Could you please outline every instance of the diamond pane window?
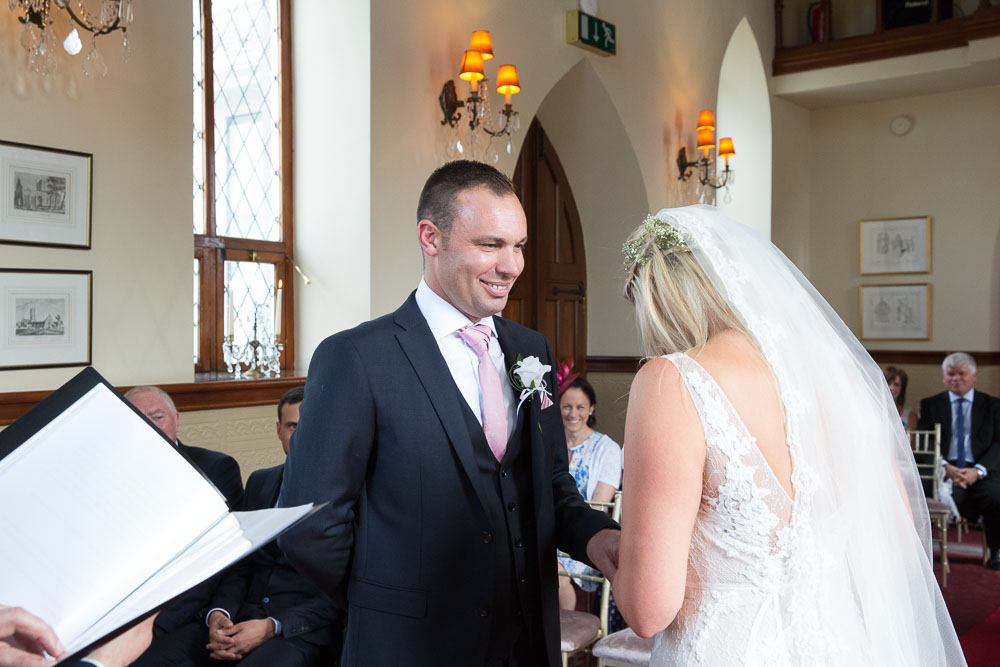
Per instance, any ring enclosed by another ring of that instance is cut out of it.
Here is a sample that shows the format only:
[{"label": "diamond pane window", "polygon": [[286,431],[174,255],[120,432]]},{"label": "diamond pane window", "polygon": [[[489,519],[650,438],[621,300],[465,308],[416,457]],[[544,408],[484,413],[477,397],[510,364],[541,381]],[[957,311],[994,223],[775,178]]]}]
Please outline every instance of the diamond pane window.
[{"label": "diamond pane window", "polygon": [[227,320],[226,335],[233,335],[233,342],[238,348],[253,340],[269,344],[274,342],[274,313],[276,281],[275,268],[273,264],[245,261],[225,261],[224,266],[226,290],[225,296]]},{"label": "diamond pane window", "polygon": [[[191,0],[193,13],[193,162],[192,195],[194,243],[194,305],[195,371],[201,373],[235,373],[231,363],[254,338],[263,346],[273,345],[276,327],[282,340],[282,349],[264,350],[267,365],[256,368],[266,374],[294,367],[294,285],[292,279],[291,149],[290,121],[282,122],[281,114],[291,110],[291,0]],[[255,368],[248,358],[242,361],[244,374]]]},{"label": "diamond pane window", "polygon": [[200,0],[193,0],[193,147],[193,230],[195,234],[205,234],[205,178],[204,171],[205,157],[204,134],[204,93],[203,70],[202,14],[200,8]]},{"label": "diamond pane window", "polygon": [[280,149],[279,122],[281,98],[277,4],[272,0],[212,0],[215,142],[216,235],[272,241],[281,240],[280,211]]}]

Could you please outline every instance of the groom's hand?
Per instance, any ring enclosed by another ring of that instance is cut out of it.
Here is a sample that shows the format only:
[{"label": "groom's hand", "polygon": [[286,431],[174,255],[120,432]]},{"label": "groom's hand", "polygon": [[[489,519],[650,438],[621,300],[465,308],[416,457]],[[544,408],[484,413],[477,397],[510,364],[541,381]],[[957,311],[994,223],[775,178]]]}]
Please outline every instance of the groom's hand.
[{"label": "groom's hand", "polygon": [[587,545],[587,556],[597,569],[612,583],[617,572],[618,566],[620,538],[620,530],[607,528],[599,531],[591,538]]}]

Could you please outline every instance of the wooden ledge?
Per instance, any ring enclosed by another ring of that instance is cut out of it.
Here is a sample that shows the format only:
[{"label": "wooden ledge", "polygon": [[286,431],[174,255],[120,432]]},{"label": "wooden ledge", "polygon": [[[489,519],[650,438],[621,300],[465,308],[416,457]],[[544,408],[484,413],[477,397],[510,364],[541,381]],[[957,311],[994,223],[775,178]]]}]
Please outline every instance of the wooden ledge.
[{"label": "wooden ledge", "polygon": [[[260,379],[236,379],[217,373],[197,374],[195,382],[157,385],[171,396],[179,412],[267,405],[276,405],[283,394],[293,387],[305,385],[305,374],[284,370],[280,376]],[[33,391],[4,393],[0,394],[0,425],[10,424],[39,402],[50,395],[52,391]],[[116,387],[122,394],[133,387],[129,385]]]},{"label": "wooden ledge", "polygon": [[771,70],[775,76],[824,68],[853,64],[965,46],[971,41],[1000,35],[1000,5],[982,8],[968,16],[942,20],[936,23],[927,23],[886,30],[874,33],[834,39],[825,42],[792,47],[776,48]]},{"label": "wooden ledge", "polygon": [[[879,364],[914,365],[939,365],[951,351],[937,350],[867,350],[873,359]],[[641,361],[639,357],[625,356],[588,356],[586,360],[588,373],[636,373]],[[969,352],[977,362],[977,366],[993,366],[1000,365],[1000,351],[980,351],[978,352]]]}]

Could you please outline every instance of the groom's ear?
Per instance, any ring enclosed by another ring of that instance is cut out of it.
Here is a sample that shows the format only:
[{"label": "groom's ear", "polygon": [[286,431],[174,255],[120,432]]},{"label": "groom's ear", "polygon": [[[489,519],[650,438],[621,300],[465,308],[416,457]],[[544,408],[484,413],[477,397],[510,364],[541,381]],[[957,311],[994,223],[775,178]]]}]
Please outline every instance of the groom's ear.
[{"label": "groom's ear", "polygon": [[418,224],[418,240],[423,252],[427,256],[436,256],[442,250],[444,243],[444,237],[442,231],[431,221],[427,219],[423,219]]}]

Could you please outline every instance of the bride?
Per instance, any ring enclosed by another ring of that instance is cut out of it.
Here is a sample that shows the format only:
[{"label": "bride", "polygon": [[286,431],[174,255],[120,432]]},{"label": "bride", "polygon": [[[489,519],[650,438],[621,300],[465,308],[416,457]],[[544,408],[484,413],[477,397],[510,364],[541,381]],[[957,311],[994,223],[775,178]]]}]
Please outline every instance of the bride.
[{"label": "bride", "polygon": [[631,388],[626,424],[622,537],[614,594],[619,608],[637,635],[656,637],[651,666],[810,665],[966,665],[933,574],[927,510],[908,442],[880,369],[820,295],[774,245],[707,205],[661,211],[637,229],[624,246],[627,274],[626,297],[635,305],[640,335],[649,360],[638,373]]}]

